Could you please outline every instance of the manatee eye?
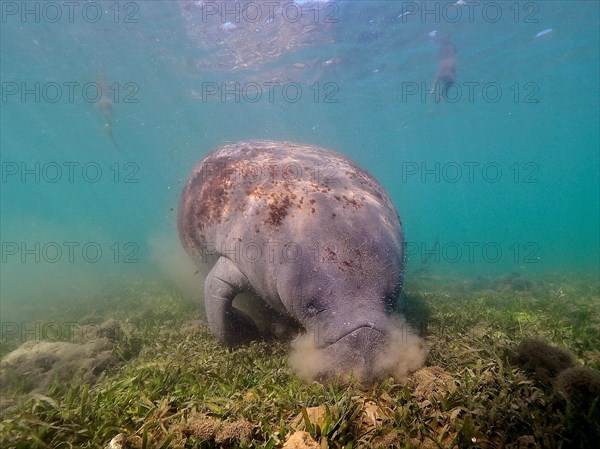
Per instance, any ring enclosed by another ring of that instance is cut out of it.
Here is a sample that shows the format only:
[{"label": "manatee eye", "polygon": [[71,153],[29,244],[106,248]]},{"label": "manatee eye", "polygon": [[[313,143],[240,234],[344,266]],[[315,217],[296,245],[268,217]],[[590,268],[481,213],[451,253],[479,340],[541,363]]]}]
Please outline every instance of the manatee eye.
[{"label": "manatee eye", "polygon": [[318,312],[318,310],[314,302],[309,302],[306,306],[306,314],[311,317],[316,315]]}]

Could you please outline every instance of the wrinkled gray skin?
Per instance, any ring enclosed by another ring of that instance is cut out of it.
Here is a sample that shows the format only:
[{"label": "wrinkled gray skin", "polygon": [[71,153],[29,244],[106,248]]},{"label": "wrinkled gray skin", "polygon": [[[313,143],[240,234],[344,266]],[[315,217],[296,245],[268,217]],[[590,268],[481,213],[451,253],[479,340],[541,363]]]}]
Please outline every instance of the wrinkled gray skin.
[{"label": "wrinkled gray skin", "polygon": [[399,217],[386,192],[370,174],[343,156],[326,149],[287,142],[267,141],[246,141],[221,147],[211,152],[194,170],[183,191],[178,212],[178,224],[181,241],[188,254],[207,271],[204,287],[205,308],[211,332],[227,346],[236,346],[258,338],[270,336],[280,337],[303,329],[314,335],[315,343],[335,358],[336,364],[321,374],[326,375],[361,369],[370,374],[376,356],[386,342],[387,326],[401,286],[403,270],[403,238]]}]

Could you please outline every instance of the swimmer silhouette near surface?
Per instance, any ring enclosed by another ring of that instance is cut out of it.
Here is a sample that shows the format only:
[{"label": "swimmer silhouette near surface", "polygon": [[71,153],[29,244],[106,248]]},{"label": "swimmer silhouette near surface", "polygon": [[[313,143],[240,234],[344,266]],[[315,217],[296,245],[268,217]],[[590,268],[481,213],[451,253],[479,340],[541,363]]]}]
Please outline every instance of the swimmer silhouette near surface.
[{"label": "swimmer silhouette near surface", "polygon": [[439,92],[440,97],[448,101],[448,89],[456,83],[456,47],[448,37],[438,42],[439,49],[438,52],[438,58],[439,62],[437,76],[431,93]]},{"label": "swimmer silhouette near surface", "polygon": [[103,71],[99,74],[97,83],[100,89],[100,99],[95,103],[95,107],[101,112],[104,118],[104,131],[111,143],[114,149],[121,153],[122,151],[115,139],[113,132],[113,127],[112,112],[113,100],[110,94],[110,88],[107,81],[105,71]]}]

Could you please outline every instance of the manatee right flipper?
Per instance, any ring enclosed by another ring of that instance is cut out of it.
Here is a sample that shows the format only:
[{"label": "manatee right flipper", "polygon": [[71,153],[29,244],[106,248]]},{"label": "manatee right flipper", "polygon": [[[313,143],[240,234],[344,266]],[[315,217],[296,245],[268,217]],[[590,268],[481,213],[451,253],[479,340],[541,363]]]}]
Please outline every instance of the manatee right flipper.
[{"label": "manatee right flipper", "polygon": [[206,278],[204,290],[205,306],[208,323],[212,334],[226,345],[232,347],[248,343],[253,340],[260,338],[259,330],[252,320],[244,313],[233,307],[233,300],[238,294],[251,289],[250,283],[230,259],[220,257]]}]

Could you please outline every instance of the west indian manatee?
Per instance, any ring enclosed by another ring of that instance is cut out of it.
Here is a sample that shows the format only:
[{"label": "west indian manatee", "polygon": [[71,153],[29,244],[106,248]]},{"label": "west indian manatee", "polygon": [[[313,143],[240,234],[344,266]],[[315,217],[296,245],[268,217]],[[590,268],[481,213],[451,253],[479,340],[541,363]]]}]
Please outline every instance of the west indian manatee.
[{"label": "west indian manatee", "polygon": [[178,214],[179,235],[185,250],[206,272],[204,287],[205,308],[210,330],[224,345],[235,346],[266,336],[282,337],[288,332],[306,331],[295,342],[292,363],[307,377],[353,374],[362,380],[369,381],[388,375],[403,375],[422,364],[424,352],[420,341],[393,312],[402,283],[404,266],[403,235],[399,216],[386,192],[371,174],[340,154],[314,146],[280,141],[244,141],[216,148],[194,169],[182,193]]}]

